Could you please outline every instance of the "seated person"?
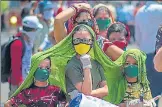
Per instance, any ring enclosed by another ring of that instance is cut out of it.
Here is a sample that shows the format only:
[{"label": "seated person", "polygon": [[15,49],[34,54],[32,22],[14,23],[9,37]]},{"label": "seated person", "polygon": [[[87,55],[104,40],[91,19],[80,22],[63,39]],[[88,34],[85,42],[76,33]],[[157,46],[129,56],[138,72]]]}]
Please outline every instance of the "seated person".
[{"label": "seated person", "polygon": [[125,78],[127,86],[126,87],[125,94],[123,99],[120,105],[118,106],[125,107],[126,107],[126,104],[127,100],[128,102],[133,100],[140,99],[140,96],[143,96],[143,99],[148,101],[152,99],[151,91],[149,85],[149,81],[147,80],[146,67],[145,63],[146,57],[146,55],[142,52],[139,50],[135,49],[131,49],[124,53],[125,54],[121,57],[122,59],[122,73],[124,78]]},{"label": "seated person", "polygon": [[94,97],[103,98],[103,97],[108,95],[108,88],[106,80],[104,76],[104,71],[100,63],[95,60],[91,59],[91,57],[89,54],[90,51],[93,46],[93,41],[91,32],[85,26],[81,25],[82,26],[78,26],[78,27],[72,34],[72,40],[73,46],[75,50],[76,55],[71,58],[68,63],[65,70],[65,75],[67,92],[70,96],[70,99],[72,99],[77,96],[77,95],[79,92],[85,94],[85,95],[89,95]]},{"label": "seated person", "polygon": [[[50,73],[51,63],[49,58],[47,58],[40,62],[39,66],[35,72],[34,73],[34,78],[33,82],[30,86],[29,88],[24,89],[19,93],[16,95],[12,97],[6,102],[4,106],[7,107],[13,107],[11,106],[18,107],[20,105],[26,105],[28,107],[55,107],[59,104],[65,104],[66,100],[65,94],[61,90],[59,87],[53,85],[49,85],[49,84],[47,80],[49,77]],[[32,73],[31,71],[30,73]],[[28,76],[30,76],[29,74]]]}]

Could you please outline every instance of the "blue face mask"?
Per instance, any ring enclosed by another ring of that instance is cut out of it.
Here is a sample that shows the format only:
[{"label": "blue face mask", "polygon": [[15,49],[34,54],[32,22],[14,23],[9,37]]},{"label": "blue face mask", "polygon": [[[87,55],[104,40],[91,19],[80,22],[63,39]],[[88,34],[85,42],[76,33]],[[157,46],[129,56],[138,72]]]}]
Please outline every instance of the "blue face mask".
[{"label": "blue face mask", "polygon": [[125,75],[131,78],[134,78],[138,76],[138,66],[136,65],[129,65],[124,68]]},{"label": "blue face mask", "polygon": [[54,12],[54,10],[52,8],[51,10],[47,10],[43,12],[43,16],[45,20],[49,20],[49,19],[53,18]]},{"label": "blue face mask", "polygon": [[47,69],[44,69],[38,68],[35,73],[34,75],[35,79],[35,80],[39,81],[44,82],[48,79],[50,73],[49,72]]}]

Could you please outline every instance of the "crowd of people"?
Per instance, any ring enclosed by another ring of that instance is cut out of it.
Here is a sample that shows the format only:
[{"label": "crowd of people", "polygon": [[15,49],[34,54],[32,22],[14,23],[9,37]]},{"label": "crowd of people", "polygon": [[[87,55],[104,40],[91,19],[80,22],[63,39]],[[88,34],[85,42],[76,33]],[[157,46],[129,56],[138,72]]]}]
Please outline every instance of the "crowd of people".
[{"label": "crowd of people", "polygon": [[[157,0],[158,1],[149,1],[142,5],[136,5],[139,7],[134,13],[127,10],[128,6],[123,7],[119,6],[116,10],[118,10],[117,17],[111,7],[104,4],[98,4],[92,7],[88,1],[69,3],[69,7],[64,8],[61,4],[57,11],[51,1],[36,1],[31,3],[31,7],[26,10],[23,10],[22,15],[23,17],[21,29],[15,35],[14,39],[8,46],[10,62],[5,62],[4,67],[6,63],[10,63],[9,70],[11,74],[6,76],[10,85],[9,99],[5,103],[4,107],[17,107],[21,105],[25,105],[28,107],[72,107],[69,103],[81,93],[87,96],[97,97],[120,107],[138,107],[141,103],[146,107],[153,107],[158,103],[152,99],[162,93],[162,87],[161,83],[162,79],[162,22],[162,6],[161,2]],[[140,49],[127,49],[128,43],[130,45],[132,37]]]}]

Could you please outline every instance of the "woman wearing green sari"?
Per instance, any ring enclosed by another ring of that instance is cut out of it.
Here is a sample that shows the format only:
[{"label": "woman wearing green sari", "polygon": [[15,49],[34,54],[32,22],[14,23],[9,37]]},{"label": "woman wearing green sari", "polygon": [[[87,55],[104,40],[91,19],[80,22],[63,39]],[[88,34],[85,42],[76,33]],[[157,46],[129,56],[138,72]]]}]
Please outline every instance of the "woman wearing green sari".
[{"label": "woman wearing green sari", "polygon": [[[72,42],[72,34],[77,30],[79,26],[83,26],[88,29],[93,39],[94,40],[93,45],[89,53],[92,59],[96,60],[98,62],[102,65],[104,72],[105,79],[107,83],[109,92],[108,93],[108,94],[104,99],[114,104],[120,104],[124,98],[127,87],[127,82],[122,73],[120,67],[121,63],[123,62],[122,59],[123,56],[120,57],[115,63],[109,58],[105,55],[99,46],[97,41],[96,40],[96,36],[93,30],[88,26],[81,24],[77,26],[76,26],[69,35],[56,45],[49,49],[43,52],[40,52],[36,54],[32,57],[32,62],[30,72],[28,76],[24,82],[22,84],[15,92],[12,96],[15,96],[24,89],[28,88],[33,82],[34,74],[40,62],[41,61],[46,58],[49,57],[51,58],[51,73],[48,80],[50,85],[55,85],[61,87],[64,92],[66,92],[65,79],[65,68],[69,60],[76,54]],[[137,50],[133,51],[136,52],[136,51]]]}]

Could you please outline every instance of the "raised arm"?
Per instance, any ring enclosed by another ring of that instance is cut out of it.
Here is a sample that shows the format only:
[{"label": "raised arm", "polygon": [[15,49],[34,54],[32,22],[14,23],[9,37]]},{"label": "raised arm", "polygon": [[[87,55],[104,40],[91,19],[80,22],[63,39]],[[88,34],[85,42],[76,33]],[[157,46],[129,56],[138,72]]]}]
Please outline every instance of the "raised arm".
[{"label": "raised arm", "polygon": [[[64,25],[67,20],[68,22],[68,18],[69,19],[73,16],[74,16],[76,12],[77,12],[81,9],[90,9],[90,5],[86,3],[76,3],[78,4],[74,4],[74,7],[70,7],[60,13],[55,17],[54,28],[54,36],[56,40],[56,43],[60,42],[60,41],[66,37],[67,33],[67,31],[65,25]],[[74,8],[75,7],[77,8]]]},{"label": "raised arm", "polygon": [[63,39],[64,39],[67,34],[67,31],[65,25],[63,24],[75,14],[75,9],[74,9],[71,7],[63,11],[55,17],[54,28],[54,36],[56,40],[57,43],[61,41]]}]

